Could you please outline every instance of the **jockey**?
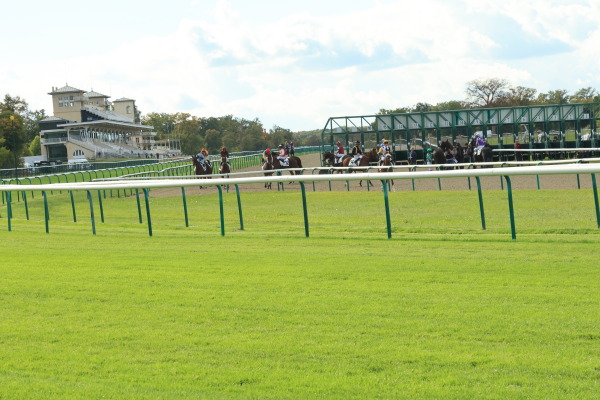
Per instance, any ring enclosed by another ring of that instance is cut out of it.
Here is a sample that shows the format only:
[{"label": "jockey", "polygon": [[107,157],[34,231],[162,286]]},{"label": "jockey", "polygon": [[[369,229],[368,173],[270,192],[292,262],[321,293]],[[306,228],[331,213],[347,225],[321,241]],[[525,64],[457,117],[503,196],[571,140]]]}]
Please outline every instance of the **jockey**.
[{"label": "jockey", "polygon": [[199,163],[204,163],[205,158],[207,154],[207,153],[206,149],[203,148],[196,156]]},{"label": "jockey", "polygon": [[480,151],[485,145],[485,139],[482,137],[484,136],[477,135],[475,144],[476,148],[475,150]]},{"label": "jockey", "polygon": [[206,170],[206,166],[211,166],[211,164],[209,160],[208,159],[208,153],[206,149],[205,148],[201,148],[203,149],[197,154],[197,158],[198,162],[202,165],[205,170]]},{"label": "jockey", "polygon": [[[431,148],[429,148],[427,149],[426,160],[426,164],[428,165],[432,165],[434,160],[433,157],[433,153]],[[433,169],[429,168],[430,171]]]},{"label": "jockey", "polygon": [[354,146],[351,152],[353,158],[350,162],[354,165],[358,165],[357,164],[363,156],[362,157],[361,143],[360,141],[356,141]]},{"label": "jockey", "polygon": [[278,146],[279,150],[279,154],[277,157],[277,158],[283,166],[288,166],[287,156],[287,152],[285,146],[284,148],[283,144],[281,144]]},{"label": "jockey", "polygon": [[228,158],[229,156],[228,150],[227,150],[226,146],[222,146],[220,156],[221,154],[221,158],[222,157]]},{"label": "jockey", "polygon": [[378,152],[380,156],[380,162],[379,160],[380,165],[383,164],[385,159],[386,155],[390,153],[390,151],[389,140],[385,139],[382,139],[382,143],[379,148]]},{"label": "jockey", "polygon": [[264,165],[265,161],[266,163],[267,157],[271,152],[271,151],[268,147],[262,154],[262,161]]},{"label": "jockey", "polygon": [[345,154],[345,150],[340,141],[336,141],[337,149],[334,154],[335,154],[336,159],[335,163],[340,165]]}]

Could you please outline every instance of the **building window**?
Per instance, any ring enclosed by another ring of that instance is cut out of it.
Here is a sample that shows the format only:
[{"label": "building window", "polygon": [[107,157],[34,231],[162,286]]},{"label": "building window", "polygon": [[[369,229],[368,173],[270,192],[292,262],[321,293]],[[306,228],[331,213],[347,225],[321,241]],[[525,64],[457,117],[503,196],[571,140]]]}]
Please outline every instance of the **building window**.
[{"label": "building window", "polygon": [[83,156],[85,155],[83,151],[78,149],[74,151],[73,156]]},{"label": "building window", "polygon": [[128,105],[126,108],[126,112],[127,114],[131,114],[131,106]]}]

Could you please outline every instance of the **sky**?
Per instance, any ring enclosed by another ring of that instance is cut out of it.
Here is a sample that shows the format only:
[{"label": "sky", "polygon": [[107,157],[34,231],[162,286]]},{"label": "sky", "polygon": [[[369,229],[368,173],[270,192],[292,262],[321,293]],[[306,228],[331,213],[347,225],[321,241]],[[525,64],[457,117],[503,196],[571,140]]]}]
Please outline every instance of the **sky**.
[{"label": "sky", "polygon": [[300,0],[104,0],[100,3],[71,0],[19,0],[2,5],[0,68],[0,94],[23,97],[33,110],[45,109],[47,114],[52,115],[51,90],[66,84],[86,91],[95,90],[115,100],[122,97],[133,98],[142,114],[183,112],[200,117],[230,116],[261,121],[267,129],[278,126],[295,131],[322,129],[330,117],[376,114],[381,109],[466,99],[466,84],[473,79],[503,78],[513,86],[533,87],[540,92],[563,89],[572,93],[584,87],[600,88],[600,0],[401,0]]}]

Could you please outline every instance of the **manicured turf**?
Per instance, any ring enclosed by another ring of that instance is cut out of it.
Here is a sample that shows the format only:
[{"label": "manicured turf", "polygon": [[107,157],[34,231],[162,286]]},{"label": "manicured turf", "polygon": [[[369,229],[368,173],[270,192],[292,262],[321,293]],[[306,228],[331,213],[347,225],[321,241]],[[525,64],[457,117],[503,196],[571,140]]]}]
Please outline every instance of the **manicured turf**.
[{"label": "manicured turf", "polygon": [[96,236],[92,235],[87,198],[76,192],[77,223],[73,223],[70,201],[67,193],[50,195],[50,234],[45,233],[41,195],[29,200],[30,220],[25,220],[22,202],[15,207],[11,233],[6,231],[6,207],[0,207],[0,240],[3,245],[0,270],[0,399],[65,398],[460,398],[596,398],[600,390],[600,269],[598,262],[599,238],[591,191],[515,191],[517,241],[511,240],[505,191],[484,192],[488,230],[482,232],[476,192],[390,193],[393,239],[387,239],[381,192],[307,193],[311,237],[305,239],[301,198],[298,192],[242,193],[245,231],[240,231],[235,193],[225,194],[225,237],[220,236],[218,196],[188,196],[190,227],[185,228],[181,199],[151,197],[153,237],[149,237],[146,223],[139,224],[135,197],[103,198],[105,222],[101,223],[95,196]]}]

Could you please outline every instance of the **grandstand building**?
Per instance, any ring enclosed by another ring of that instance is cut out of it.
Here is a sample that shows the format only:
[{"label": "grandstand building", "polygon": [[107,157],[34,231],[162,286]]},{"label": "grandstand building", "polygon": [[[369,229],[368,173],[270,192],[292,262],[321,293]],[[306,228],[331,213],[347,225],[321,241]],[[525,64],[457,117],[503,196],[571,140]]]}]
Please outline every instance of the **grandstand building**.
[{"label": "grandstand building", "polygon": [[136,108],[135,100],[128,98],[120,98],[111,102],[109,96],[93,91],[86,91],[66,85],[60,88],[53,86],[51,92],[53,107],[53,116],[40,121],[40,134],[42,153],[49,161],[64,161],[76,158],[96,159],[105,158],[140,158],[155,157],[159,154],[176,154],[178,150],[161,147],[156,148],[156,133],[151,126],[141,125],[140,120],[140,111]]}]

